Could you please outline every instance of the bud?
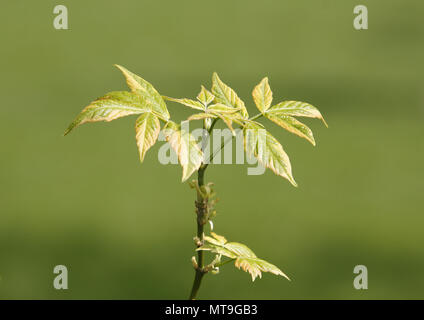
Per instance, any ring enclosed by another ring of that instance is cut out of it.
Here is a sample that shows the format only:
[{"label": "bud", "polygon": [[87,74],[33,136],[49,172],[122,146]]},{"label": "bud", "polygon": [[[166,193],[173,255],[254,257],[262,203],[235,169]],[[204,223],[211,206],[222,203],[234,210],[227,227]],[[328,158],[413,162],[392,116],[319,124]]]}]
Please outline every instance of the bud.
[{"label": "bud", "polygon": [[197,271],[198,267],[198,266],[195,256],[192,256],[192,260],[191,258],[192,264],[195,270],[196,269]]},{"label": "bud", "polygon": [[204,121],[205,129],[208,130],[210,129],[212,123],[212,119],[210,118],[205,118]]},{"label": "bud", "polygon": [[219,267],[216,267],[212,269],[211,272],[214,276],[215,275],[219,273]]}]

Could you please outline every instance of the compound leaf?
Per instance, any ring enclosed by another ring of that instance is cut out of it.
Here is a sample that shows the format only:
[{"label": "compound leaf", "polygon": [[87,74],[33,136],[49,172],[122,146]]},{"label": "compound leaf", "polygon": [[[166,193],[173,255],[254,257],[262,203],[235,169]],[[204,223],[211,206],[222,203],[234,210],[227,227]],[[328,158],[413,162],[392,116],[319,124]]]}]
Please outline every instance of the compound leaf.
[{"label": "compound leaf", "polygon": [[170,116],[165,103],[162,97],[151,84],[137,75],[131,72],[125,68],[119,65],[115,65],[123,74],[125,78],[128,85],[132,92],[136,93],[145,98],[148,102],[153,110],[165,121],[169,120]]},{"label": "compound leaf", "polygon": [[177,155],[181,165],[183,169],[182,182],[186,180],[197,170],[198,170],[203,160],[203,154],[196,141],[194,137],[187,131],[179,126],[174,122],[170,121],[167,125],[165,131],[165,135],[166,139]]},{"label": "compound leaf", "polygon": [[297,185],[292,175],[292,171],[290,161],[282,146],[267,130],[252,122],[248,122],[243,129],[244,137],[244,146],[247,153],[257,158],[260,163],[267,168],[271,169],[274,173],[287,179],[293,186],[297,186]]},{"label": "compound leaf", "polygon": [[82,111],[69,126],[65,132],[65,135],[72,131],[76,127],[82,124],[89,122],[107,121],[108,122],[118,118],[134,114],[140,114],[151,110],[150,105],[146,100],[146,99],[134,93],[125,91],[114,91],[116,92],[111,92],[102,97],[97,99],[87,106]]},{"label": "compound leaf", "polygon": [[228,242],[224,237],[211,232],[212,237],[206,236],[203,238],[207,243],[197,249],[198,250],[209,251],[216,254],[225,256],[235,260],[235,266],[238,268],[250,273],[253,282],[258,276],[261,278],[263,272],[268,272],[285,277],[286,279],[290,280],[278,267],[262,259],[258,258],[252,250],[243,244],[235,242]]},{"label": "compound leaf", "polygon": [[240,110],[241,115],[245,118],[248,118],[248,113],[243,101],[239,98],[234,90],[228,86],[223,82],[222,82],[217,73],[213,73],[212,82],[212,92],[215,96],[215,101]]},{"label": "compound leaf", "polygon": [[328,128],[328,126],[320,112],[317,108],[310,104],[304,102],[296,101],[283,101],[272,107],[266,112],[268,113],[291,116],[305,117],[316,118],[321,119]]},{"label": "compound leaf", "polygon": [[272,92],[269,85],[267,76],[266,77],[262,79],[262,80],[254,89],[252,93],[253,99],[257,107],[261,112],[265,112],[270,106],[271,105],[273,96],[272,97]]},{"label": "compound leaf", "polygon": [[139,117],[136,121],[135,127],[136,133],[136,139],[140,157],[140,161],[143,161],[146,153],[148,149],[154,145],[159,135],[160,129],[160,123],[158,117],[150,112],[146,112]]}]

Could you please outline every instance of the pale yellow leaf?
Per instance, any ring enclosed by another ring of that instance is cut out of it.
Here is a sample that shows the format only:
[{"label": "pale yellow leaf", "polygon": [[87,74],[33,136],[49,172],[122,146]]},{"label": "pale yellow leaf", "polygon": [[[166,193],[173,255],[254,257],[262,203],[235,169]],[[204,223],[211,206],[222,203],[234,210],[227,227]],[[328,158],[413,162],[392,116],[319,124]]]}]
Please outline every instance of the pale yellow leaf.
[{"label": "pale yellow leaf", "polygon": [[111,92],[100,98],[99,98],[86,107],[81,112],[70,125],[65,132],[65,136],[76,127],[85,123],[90,122],[106,121],[109,122],[118,118],[134,114],[140,114],[151,110],[148,102],[142,97],[134,93],[123,91],[118,91],[114,92]]},{"label": "pale yellow leaf", "polygon": [[209,113],[197,113],[199,114],[194,114],[187,118],[189,119],[186,119],[190,121],[193,120],[202,120],[208,118],[214,118],[218,117],[213,114]]},{"label": "pale yellow leaf", "polygon": [[198,170],[203,160],[203,154],[196,141],[191,134],[174,123],[170,121],[167,126],[165,133],[166,139],[177,154],[180,163],[183,169],[182,181],[187,180],[194,172]]},{"label": "pale yellow leaf", "polygon": [[166,105],[162,97],[151,84],[142,78],[123,67],[119,65],[115,65],[123,74],[129,87],[133,92],[138,94],[146,99],[150,103],[152,110],[156,112],[164,121],[167,121],[170,117],[169,113],[166,107]]},{"label": "pale yellow leaf", "polygon": [[160,129],[160,124],[159,119],[155,115],[150,112],[146,112],[139,117],[136,121],[135,127],[136,133],[136,139],[140,157],[140,161],[143,161],[146,153],[148,149],[154,145],[159,135]]},{"label": "pale yellow leaf", "polygon": [[328,127],[328,126],[320,112],[317,108],[310,104],[304,102],[298,101],[283,101],[274,106],[267,110],[267,113],[271,113],[283,115],[303,117],[317,118],[322,120],[324,124]]},{"label": "pale yellow leaf", "polygon": [[208,90],[203,86],[201,86],[201,90],[199,94],[198,93],[197,98],[205,107],[208,105],[214,100],[215,96]]},{"label": "pale yellow leaf", "polygon": [[239,109],[242,116],[247,119],[248,117],[248,113],[243,101],[239,98],[235,91],[223,82],[222,82],[217,73],[213,73],[212,82],[212,92],[215,96],[215,101],[234,108]]},{"label": "pale yellow leaf", "polygon": [[313,134],[311,129],[304,124],[293,117],[274,113],[265,113],[266,117],[272,121],[288,131],[308,140],[311,144],[315,146],[315,142]]},{"label": "pale yellow leaf", "polygon": [[257,107],[261,112],[265,112],[270,106],[272,102],[272,92],[269,85],[267,76],[254,88],[254,89],[252,93],[253,99]]},{"label": "pale yellow leaf", "polygon": [[267,131],[256,124],[250,122],[246,124],[243,130],[244,136],[244,145],[247,153],[257,158],[260,163],[267,168],[271,169],[276,174],[288,180],[293,186],[297,186],[292,174],[291,164],[289,158],[280,143]]},{"label": "pale yellow leaf", "polygon": [[237,108],[236,108],[225,105],[221,103],[215,103],[217,104],[210,105],[207,109],[208,112],[214,112],[226,114],[231,114],[235,113],[241,109]]},{"label": "pale yellow leaf", "polygon": [[177,98],[167,97],[168,96],[163,96],[165,99],[171,101],[179,103],[194,109],[204,111],[206,108],[203,104],[195,100],[190,99],[186,98],[180,98],[182,99]]}]

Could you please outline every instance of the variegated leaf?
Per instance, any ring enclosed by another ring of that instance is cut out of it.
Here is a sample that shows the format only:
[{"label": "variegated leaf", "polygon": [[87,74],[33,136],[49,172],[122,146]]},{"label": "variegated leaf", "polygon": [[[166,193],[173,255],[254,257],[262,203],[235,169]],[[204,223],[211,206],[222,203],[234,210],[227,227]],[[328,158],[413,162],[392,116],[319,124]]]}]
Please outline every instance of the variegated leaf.
[{"label": "variegated leaf", "polygon": [[265,112],[271,105],[272,101],[272,92],[269,85],[267,76],[254,88],[254,89],[252,93],[253,99],[257,107],[261,112]]},{"label": "variegated leaf", "polygon": [[237,108],[236,108],[225,105],[221,103],[215,103],[217,104],[210,105],[207,109],[207,111],[212,112],[220,113],[225,114],[230,114],[235,113],[241,109]]},{"label": "variegated leaf", "polygon": [[213,114],[219,117],[226,125],[231,131],[233,136],[235,136],[236,135],[233,126],[232,128],[232,123],[233,119],[228,114],[224,114],[217,112],[213,112]]},{"label": "variegated leaf", "polygon": [[179,99],[180,98],[175,98],[164,96],[165,99],[171,101],[179,103],[197,110],[202,110],[203,112],[206,108],[203,104],[195,100],[192,100],[187,98],[183,98]]},{"label": "variegated leaf", "polygon": [[170,121],[165,129],[165,133],[166,139],[177,154],[178,158],[183,169],[182,182],[186,180],[197,170],[198,170],[203,160],[203,154],[193,136],[188,132],[176,124]]},{"label": "variegated leaf", "polygon": [[135,127],[136,133],[136,139],[140,157],[140,161],[143,161],[146,153],[148,149],[154,145],[159,135],[160,129],[160,123],[158,117],[150,112],[146,112],[139,117],[136,121]]},{"label": "variegated leaf", "polygon": [[119,65],[115,65],[124,75],[127,83],[132,92],[134,92],[140,95],[145,98],[151,104],[151,108],[166,122],[170,117],[169,113],[166,107],[166,105],[162,97],[151,84],[137,75],[131,72],[125,68]]},{"label": "variegated leaf", "polygon": [[215,96],[215,101],[235,108],[240,109],[240,113],[244,118],[248,118],[248,113],[243,101],[239,98],[234,90],[228,86],[223,82],[222,82],[217,73],[213,73],[212,82],[212,92]]},{"label": "variegated leaf", "polygon": [[207,90],[202,84],[200,93],[197,95],[197,99],[206,107],[208,105],[214,100],[215,96],[208,90]]},{"label": "variegated leaf", "polygon": [[281,144],[267,131],[256,124],[250,122],[246,124],[243,130],[244,136],[244,145],[247,153],[257,158],[260,163],[267,168],[271,169],[274,173],[287,179],[293,186],[297,186],[297,185],[292,175],[292,171],[290,161]]},{"label": "variegated leaf", "polygon": [[283,115],[303,117],[317,118],[322,120],[324,124],[328,127],[328,126],[320,112],[317,108],[310,104],[304,102],[296,101],[283,101],[272,107],[268,109],[267,113],[273,113]]},{"label": "variegated leaf", "polygon": [[229,242],[222,236],[220,236],[212,232],[212,237],[204,236],[205,244],[197,249],[199,251],[209,251],[216,254],[225,256],[235,260],[235,266],[238,268],[250,273],[253,282],[258,276],[261,278],[263,272],[268,272],[285,277],[286,279],[290,280],[278,267],[262,259],[258,258],[252,250],[243,244],[235,242]]},{"label": "variegated leaf", "polygon": [[266,117],[275,123],[288,131],[308,140],[311,144],[315,146],[315,142],[313,134],[311,129],[304,124],[293,117],[279,114],[275,113],[265,113]]},{"label": "variegated leaf", "polygon": [[189,119],[186,119],[190,121],[193,120],[202,120],[208,118],[216,118],[218,117],[213,114],[209,113],[197,113],[199,114],[194,114],[187,118]]},{"label": "variegated leaf", "polygon": [[114,92],[111,92],[100,98],[94,101],[88,106],[83,109],[83,110],[70,125],[65,132],[65,135],[72,131],[76,127],[82,124],[89,122],[107,121],[108,122],[118,118],[134,114],[139,114],[150,111],[150,105],[145,98],[131,92],[123,91],[118,91]]}]

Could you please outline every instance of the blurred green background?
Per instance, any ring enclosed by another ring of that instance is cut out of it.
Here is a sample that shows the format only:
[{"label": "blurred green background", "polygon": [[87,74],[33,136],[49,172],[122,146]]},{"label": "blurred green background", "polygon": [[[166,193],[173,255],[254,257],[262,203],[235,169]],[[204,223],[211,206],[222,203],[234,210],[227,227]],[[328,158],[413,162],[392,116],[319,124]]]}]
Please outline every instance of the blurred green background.
[{"label": "blurred green background", "polygon": [[[379,0],[369,1],[310,0],[284,1],[266,0],[164,1],[155,0],[87,1],[15,1],[2,2],[0,28],[2,37],[0,54],[1,80],[0,134],[2,143],[0,165],[0,298],[104,299],[186,299],[194,277],[190,261],[194,249],[192,238],[195,232],[194,192],[181,182],[181,168],[176,165],[161,166],[156,159],[161,142],[148,152],[145,162],[140,166],[134,135],[134,117],[83,126],[65,138],[61,135],[69,123],[87,103],[109,91],[127,89],[122,76],[112,65],[118,63],[141,75],[165,95],[195,97],[202,83],[210,88],[210,78],[213,71],[234,88],[246,103],[251,115],[256,113],[251,97],[251,90],[263,76],[269,76],[275,103],[284,99],[304,100],[318,106],[329,124],[328,130],[317,120],[304,120],[315,132],[317,147],[272,125],[270,129],[282,143],[291,159],[299,189],[270,172],[260,176],[247,176],[247,165],[224,165],[209,167],[206,180],[215,182],[220,201],[215,225],[216,231],[231,240],[247,243],[259,256],[276,264],[292,278],[292,282],[267,274],[252,284],[249,275],[228,265],[218,275],[206,277],[199,295],[204,299],[348,299],[424,298],[423,165],[423,106],[424,3],[420,1]],[[370,30],[358,31],[353,28],[353,7],[359,4],[368,5]],[[69,270],[69,291],[53,290],[53,266],[65,264]],[[353,289],[353,267],[360,264],[367,265],[369,273],[369,289],[360,291]],[[69,12],[69,30],[55,30],[53,8],[59,4],[67,5]],[[167,104],[172,116],[178,121],[190,113],[177,104]]]}]

